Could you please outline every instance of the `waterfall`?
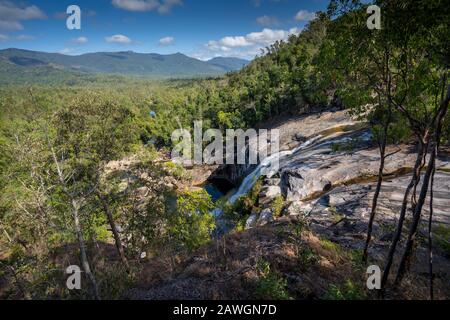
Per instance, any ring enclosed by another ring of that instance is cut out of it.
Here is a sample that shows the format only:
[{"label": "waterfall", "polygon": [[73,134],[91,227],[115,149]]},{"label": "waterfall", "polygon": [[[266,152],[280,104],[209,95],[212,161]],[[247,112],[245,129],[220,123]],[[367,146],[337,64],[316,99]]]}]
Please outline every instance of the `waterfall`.
[{"label": "waterfall", "polygon": [[[318,135],[301,144],[301,145],[291,150],[278,152],[271,155],[263,159],[253,171],[248,175],[244,179],[236,192],[227,200],[227,204],[234,204],[239,198],[248,194],[258,179],[263,175],[269,178],[276,174],[278,170],[270,170],[270,168],[279,167],[275,165],[280,162],[284,158],[294,154],[308,147],[315,142],[322,138],[322,136]],[[222,207],[216,207],[212,212],[215,217],[220,217],[222,211]]]},{"label": "waterfall", "polygon": [[[301,151],[306,152],[300,157],[305,158],[322,151],[324,147],[328,147],[334,143],[341,143],[348,142],[356,138],[355,137],[349,136],[341,136],[346,131],[341,131],[338,129],[347,128],[351,128],[355,124],[344,124],[339,126],[328,128],[326,134],[318,134],[291,150],[277,152],[263,159],[253,171],[244,178],[237,191],[228,198],[225,204],[233,204],[241,197],[247,195],[261,176],[265,176],[270,178],[278,172],[281,166],[277,166],[277,161],[279,165],[284,160],[289,161],[289,157],[296,154]],[[370,131],[366,130],[358,133],[358,139],[365,141],[369,141],[372,137]],[[221,206],[214,209],[212,212],[215,217],[219,218],[223,211],[222,206]],[[270,170],[275,167],[278,170]],[[354,131],[353,134],[359,131]]]},{"label": "waterfall", "polygon": [[299,151],[304,149],[310,145],[322,137],[319,135],[305,142],[299,146],[291,150],[278,152],[267,157],[263,159],[260,163],[250,174],[245,177],[238,190],[229,198],[228,203],[233,204],[241,197],[246,195],[252,188],[256,182],[263,174],[263,169],[269,169],[264,175],[269,178],[276,174],[278,170],[271,170],[269,168],[278,167],[276,165],[277,161],[279,163],[281,159],[296,153]]}]

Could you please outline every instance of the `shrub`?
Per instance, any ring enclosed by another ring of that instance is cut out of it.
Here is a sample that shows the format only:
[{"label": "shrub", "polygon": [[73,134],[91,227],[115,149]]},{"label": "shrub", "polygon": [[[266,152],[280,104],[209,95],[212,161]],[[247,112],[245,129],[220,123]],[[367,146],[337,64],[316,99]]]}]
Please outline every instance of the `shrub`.
[{"label": "shrub", "polygon": [[204,189],[199,191],[187,191],[182,193],[178,196],[176,213],[169,220],[169,230],[170,234],[177,244],[190,250],[193,250],[208,242],[210,238],[211,233],[215,227],[215,220],[210,211],[214,206],[209,195],[208,195]]},{"label": "shrub", "polygon": [[440,247],[444,252],[447,256],[450,256],[450,228],[442,224],[440,224],[435,228],[434,233],[434,241],[438,247]]},{"label": "shrub", "polygon": [[279,217],[281,214],[282,210],[284,206],[284,198],[280,195],[279,195],[272,201],[270,207],[272,211],[274,217]]},{"label": "shrub", "polygon": [[259,261],[257,267],[259,278],[257,284],[256,290],[256,294],[258,299],[274,300],[287,300],[291,299],[291,298],[287,289],[287,281],[271,270],[269,262],[263,261]]},{"label": "shrub", "polygon": [[329,286],[328,290],[324,296],[324,300],[360,300],[364,299],[364,293],[360,286],[356,284],[349,279],[343,285],[339,286],[333,284]]},{"label": "shrub", "polygon": [[327,239],[322,238],[321,240],[321,244],[324,249],[338,253],[341,252],[342,249],[339,244],[337,244]]},{"label": "shrub", "polygon": [[304,267],[312,265],[318,262],[318,258],[314,252],[308,247],[302,247],[298,252],[298,258],[300,261],[300,262]]}]

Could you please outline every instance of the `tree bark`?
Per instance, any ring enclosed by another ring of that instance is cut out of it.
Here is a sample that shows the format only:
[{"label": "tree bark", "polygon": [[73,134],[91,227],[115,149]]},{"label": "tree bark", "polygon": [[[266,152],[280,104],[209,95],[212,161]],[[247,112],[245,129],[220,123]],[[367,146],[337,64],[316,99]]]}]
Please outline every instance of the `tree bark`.
[{"label": "tree bark", "polygon": [[115,242],[116,247],[120,258],[123,264],[126,268],[128,271],[129,267],[129,266],[120,237],[120,235],[117,229],[117,227],[115,223],[111,209],[105,197],[99,193],[97,193],[97,195],[102,205],[109,224],[111,228]]},{"label": "tree bark", "polygon": [[[435,166],[436,152],[432,152],[429,160],[427,169],[422,186],[420,195],[415,208],[412,224],[408,236],[407,242],[405,246],[405,250],[400,263],[395,282],[397,284],[401,283],[412,255],[413,248],[417,234],[417,229],[420,221],[422,210],[428,191],[431,176]],[[435,126],[434,143],[433,149],[434,151],[441,138],[442,127],[443,121],[447,112],[450,101],[450,84],[447,88],[447,93],[441,102],[438,110],[436,120],[432,122]]]},{"label": "tree bark", "polygon": [[429,184],[431,175],[435,162],[435,154],[431,153],[426,172],[423,180],[422,185],[421,191],[416,205],[414,209],[413,219],[410,228],[407,241],[405,247],[404,253],[400,262],[395,282],[397,286],[402,280],[405,273],[411,257],[415,240],[417,235],[417,229],[420,221],[423,205],[425,201],[428,191]]},{"label": "tree bark", "polygon": [[424,144],[421,139],[419,143],[419,148],[416,160],[413,171],[413,175],[410,182],[405,191],[399,218],[394,237],[392,242],[390,248],[383,273],[381,284],[381,288],[384,289],[388,279],[394,256],[398,243],[400,240],[406,213],[409,195],[417,180],[420,174],[420,169],[422,160],[422,156],[424,151]]},{"label": "tree bark", "polygon": [[87,256],[86,251],[85,243],[83,238],[81,225],[79,219],[79,203],[75,198],[69,191],[65,180],[64,175],[58,160],[54,151],[53,147],[50,146],[54,163],[55,163],[59,180],[64,192],[71,200],[72,212],[73,220],[74,218],[75,231],[78,241],[80,252],[80,258],[84,272],[85,272],[91,283],[95,299],[100,300],[99,292],[95,277],[92,272],[90,266]]},{"label": "tree bark", "polygon": [[100,301],[100,297],[96,280],[90,268],[90,265],[87,258],[86,249],[82,233],[81,226],[79,220],[78,209],[79,211],[79,206],[76,200],[72,200],[73,214],[75,229],[77,237],[79,244],[80,252],[80,256],[83,269],[90,281],[93,289],[95,298]]},{"label": "tree bark", "polygon": [[372,203],[371,213],[368,225],[367,236],[362,258],[364,263],[368,262],[367,261],[368,255],[368,250],[369,246],[372,236],[373,223],[376,215],[377,203],[381,189],[382,184],[383,180],[383,175],[385,163],[385,156],[387,140],[387,128],[389,124],[386,125],[384,132],[384,136],[380,148],[380,163],[379,168],[378,179],[377,184]]},{"label": "tree bark", "polygon": [[[433,190],[434,184],[434,180],[436,169],[434,166],[431,177],[430,198],[430,209],[428,225],[428,248],[429,270],[429,288],[430,300],[434,300],[434,296],[433,275],[433,247],[432,230],[433,212],[433,208],[434,188]],[[438,145],[434,150],[437,157],[438,149]]]}]

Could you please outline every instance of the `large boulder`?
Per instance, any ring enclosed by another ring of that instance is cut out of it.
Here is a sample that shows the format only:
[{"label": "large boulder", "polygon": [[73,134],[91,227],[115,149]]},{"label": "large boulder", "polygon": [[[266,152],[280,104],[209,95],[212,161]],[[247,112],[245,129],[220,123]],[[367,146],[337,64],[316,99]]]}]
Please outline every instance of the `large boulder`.
[{"label": "large boulder", "polygon": [[301,201],[294,201],[287,207],[286,212],[285,214],[289,216],[294,216],[305,215],[309,214],[312,210],[313,208],[313,204],[311,203],[305,203]]},{"label": "large boulder", "polygon": [[267,208],[268,209],[264,209],[261,213],[257,223],[258,226],[263,226],[270,222],[274,221],[274,219],[273,214],[271,209]]},{"label": "large boulder", "polygon": [[247,220],[245,225],[245,229],[247,230],[255,227],[258,221],[258,219],[259,215],[256,213],[252,213]]},{"label": "large boulder", "polygon": [[269,186],[267,186],[262,189],[260,196],[272,199],[280,195],[281,195],[281,189],[279,186],[271,185]]},{"label": "large boulder", "polygon": [[281,182],[281,179],[279,178],[269,178],[271,179],[266,179],[264,183],[265,185],[272,186],[279,186]]},{"label": "large boulder", "polygon": [[[294,201],[311,199],[321,195],[340,185],[357,183],[358,182],[371,182],[377,176],[379,168],[379,153],[377,148],[363,149],[355,150],[351,152],[334,152],[329,146],[329,144],[325,144],[320,147],[313,146],[308,152],[299,153],[281,161],[281,186],[282,192],[286,197],[286,201]],[[401,145],[399,146],[389,146],[387,152],[393,154],[386,161],[384,172],[387,174],[403,173],[413,167],[415,161],[416,155],[408,145]],[[344,201],[338,194],[329,200],[331,205],[338,205]],[[437,162],[437,168],[447,168],[449,163],[440,158]]]},{"label": "large boulder", "polygon": [[333,187],[331,181],[322,176],[318,175],[317,172],[315,173],[310,170],[304,170],[307,168],[298,168],[300,169],[287,170],[283,172],[282,177],[282,188],[286,196],[286,200],[291,201],[301,200],[313,195],[328,191]]}]

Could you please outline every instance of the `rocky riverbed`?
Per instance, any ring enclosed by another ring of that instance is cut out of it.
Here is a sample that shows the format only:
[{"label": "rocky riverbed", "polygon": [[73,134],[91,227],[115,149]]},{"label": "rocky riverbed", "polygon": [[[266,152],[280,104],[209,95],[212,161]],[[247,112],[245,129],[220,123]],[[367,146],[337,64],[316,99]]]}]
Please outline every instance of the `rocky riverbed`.
[{"label": "rocky riverbed", "polygon": [[[285,214],[312,213],[311,208],[320,203],[326,203],[322,200],[330,196],[333,200],[336,194],[345,190],[352,194],[358,190],[359,198],[366,200],[354,205],[352,196],[346,195],[339,205],[348,204],[348,210],[369,211],[379,166],[379,152],[372,142],[370,131],[342,111],[333,113],[329,112],[318,115],[312,115],[282,124],[278,126],[282,140],[282,149],[293,148],[294,152],[281,151],[278,160],[280,169],[264,179],[263,189],[260,195],[259,203],[267,204],[276,197],[282,195],[289,205]],[[402,193],[410,179],[409,174],[415,162],[416,152],[414,145],[402,144],[387,146],[387,158],[384,171],[387,178],[383,186],[380,211],[383,211],[383,197],[390,197],[391,202],[402,202]],[[444,151],[438,157],[435,193],[436,220],[444,222],[448,219],[444,217],[450,208],[450,155]],[[249,184],[248,191],[261,174],[255,170],[248,173],[242,184]],[[237,191],[235,197],[245,193]],[[392,212],[398,207],[391,205]],[[332,200],[328,205],[335,206]],[[251,220],[247,226],[252,226]],[[252,217],[253,221],[259,219]]]},{"label": "rocky riverbed", "polygon": [[[133,298],[154,299],[175,298],[179,299],[252,298],[258,271],[257,262],[261,259],[269,261],[287,281],[290,292],[296,292],[297,298],[315,298],[323,296],[330,284],[348,281],[364,282],[365,272],[354,258],[354,252],[360,252],[364,245],[372,200],[375,188],[379,162],[378,150],[371,140],[370,130],[342,111],[310,115],[279,123],[270,128],[280,128],[281,146],[280,154],[270,154],[269,163],[275,159],[279,162],[279,169],[262,175],[261,166],[217,168],[209,178],[224,179],[237,184],[234,193],[228,198],[231,203],[249,191],[258,179],[263,179],[263,184],[257,200],[258,208],[247,219],[244,232],[231,232],[216,239],[212,243],[195,254],[181,259],[173,271],[148,289],[140,289],[130,293]],[[404,191],[411,178],[411,170],[415,161],[416,151],[414,145],[403,144],[388,146],[384,181],[378,203],[378,209],[374,224],[373,239],[369,252],[369,261],[382,267],[396,226]],[[434,259],[435,293],[438,298],[448,298],[450,294],[449,230],[450,226],[450,153],[443,149],[438,158],[434,189]],[[417,246],[411,270],[402,289],[386,293],[391,298],[427,298],[427,247],[426,233],[429,210],[429,197],[423,210]],[[284,202],[280,217],[274,216],[271,202],[282,197]],[[408,207],[404,231],[405,235],[411,219],[411,211]],[[305,262],[305,254],[315,257],[313,263]],[[396,253],[401,254],[404,238],[402,238]]]},{"label": "rocky riverbed", "polygon": [[[279,152],[285,155],[279,158],[279,170],[265,177],[258,202],[262,210],[252,213],[245,224],[247,229],[256,228],[277,220],[271,212],[270,203],[280,195],[286,200],[283,216],[296,216],[306,219],[314,232],[350,249],[363,249],[379,165],[379,152],[372,142],[370,131],[341,111],[339,112],[308,116],[297,121],[296,125],[291,121],[279,126],[283,137],[282,149],[294,149],[294,153]],[[373,243],[370,249],[370,256],[382,260],[389,246],[393,236],[405,190],[411,178],[411,172],[417,154],[414,145],[402,144],[388,146],[384,181],[379,199],[373,234]],[[434,210],[433,227],[444,231],[450,229],[450,153],[444,149],[438,157],[434,188]],[[448,232],[437,232],[435,270],[438,277],[449,279],[450,264],[448,258]],[[418,242],[426,244],[425,238],[428,225],[429,196],[424,206]],[[421,272],[426,272],[427,251],[424,246],[419,246],[415,257],[424,263],[417,263]],[[412,209],[408,208],[405,230],[408,228]],[[250,184],[255,182],[259,175],[251,179]],[[255,169],[249,176],[256,174]],[[244,184],[249,182],[247,177]],[[305,147],[299,147],[303,143]]]}]

